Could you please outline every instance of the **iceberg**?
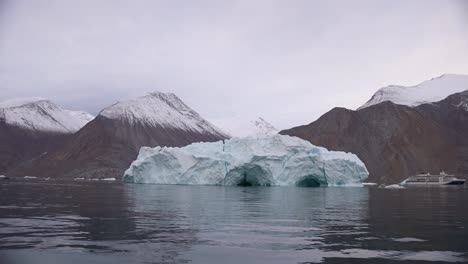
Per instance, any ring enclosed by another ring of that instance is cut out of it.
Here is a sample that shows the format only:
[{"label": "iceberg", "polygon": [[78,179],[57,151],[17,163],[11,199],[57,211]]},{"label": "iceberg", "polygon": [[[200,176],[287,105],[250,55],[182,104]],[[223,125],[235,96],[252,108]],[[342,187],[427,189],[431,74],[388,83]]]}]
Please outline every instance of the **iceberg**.
[{"label": "iceberg", "polygon": [[227,140],[214,142],[196,143],[180,148],[174,147],[142,147],[137,158],[124,173],[123,181],[129,183],[174,184],[199,185],[252,186],[302,186],[309,187],[354,185],[359,184],[368,177],[368,172],[364,164],[355,154],[336,151],[329,151],[322,147],[314,146],[309,142],[296,137],[281,135],[271,135],[273,136],[257,137],[233,138]]}]

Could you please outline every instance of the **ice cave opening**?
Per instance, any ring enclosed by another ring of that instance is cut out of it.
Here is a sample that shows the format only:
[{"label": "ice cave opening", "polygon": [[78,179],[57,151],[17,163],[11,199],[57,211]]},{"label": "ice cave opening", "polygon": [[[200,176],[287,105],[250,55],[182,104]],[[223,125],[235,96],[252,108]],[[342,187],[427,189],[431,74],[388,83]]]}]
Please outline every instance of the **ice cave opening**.
[{"label": "ice cave opening", "polygon": [[270,186],[274,185],[273,178],[271,174],[260,166],[255,164],[245,164],[235,168],[229,171],[226,175],[224,179],[224,185],[237,186]]},{"label": "ice cave opening", "polygon": [[296,186],[303,187],[315,187],[325,186],[329,185],[325,182],[318,180],[321,178],[314,175],[307,175],[303,177],[302,177],[296,182]]}]

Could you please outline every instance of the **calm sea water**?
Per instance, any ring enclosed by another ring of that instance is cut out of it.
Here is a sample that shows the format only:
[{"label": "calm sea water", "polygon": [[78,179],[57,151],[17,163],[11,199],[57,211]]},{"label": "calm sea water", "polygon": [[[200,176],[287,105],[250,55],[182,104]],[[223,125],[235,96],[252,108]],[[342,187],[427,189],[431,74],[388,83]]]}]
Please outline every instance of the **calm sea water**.
[{"label": "calm sea water", "polygon": [[248,187],[169,186],[92,182],[60,182],[3,180],[0,184],[0,264],[48,263],[242,263],[451,263],[468,261],[468,191],[467,187],[402,189],[350,188]]}]

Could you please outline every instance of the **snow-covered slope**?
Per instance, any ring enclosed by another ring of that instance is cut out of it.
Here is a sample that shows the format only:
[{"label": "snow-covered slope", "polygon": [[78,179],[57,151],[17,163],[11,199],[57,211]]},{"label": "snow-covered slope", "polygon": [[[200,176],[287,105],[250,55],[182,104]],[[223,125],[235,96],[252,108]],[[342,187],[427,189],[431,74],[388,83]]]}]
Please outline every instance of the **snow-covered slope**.
[{"label": "snow-covered slope", "polygon": [[173,93],[152,92],[145,96],[130,100],[117,103],[102,110],[99,115],[109,119],[116,119],[125,121],[131,124],[138,123],[154,127],[173,128],[205,134],[210,134],[226,136],[224,133],[204,119],[197,113],[189,107]]},{"label": "snow-covered slope", "polygon": [[226,132],[230,135],[234,137],[259,136],[267,136],[277,134],[278,130],[271,124],[267,121],[261,117],[253,118],[249,118],[237,116],[235,117],[224,118],[216,119],[212,119],[211,122],[221,129]]},{"label": "snow-covered slope", "polygon": [[64,110],[48,100],[43,98],[33,97],[35,98],[21,98],[8,100],[0,103],[0,121],[2,121],[9,125],[23,128],[29,130],[36,131],[60,133],[68,134],[76,132],[95,117],[85,112]]},{"label": "snow-covered slope", "polygon": [[392,85],[380,89],[373,95],[371,99],[359,108],[358,110],[386,101],[392,101],[393,103],[411,106],[415,106],[426,103],[436,102],[444,99],[448,96],[452,94],[468,90],[468,75],[446,74],[421,83],[415,86],[408,86],[410,87]]},{"label": "snow-covered slope", "polygon": [[83,111],[76,111],[68,110],[64,110],[65,112],[74,118],[76,118],[77,121],[82,123],[83,125],[81,126],[83,126],[95,118],[95,117],[87,112]]},{"label": "snow-covered slope", "polygon": [[324,148],[315,146],[308,142],[299,138],[281,135],[272,135],[274,136],[234,138],[228,140],[209,143],[196,143],[180,148],[151,148],[145,147],[141,148],[139,155],[124,175],[124,181],[135,183],[175,184],[214,185],[249,185],[272,186],[307,186],[311,187],[337,185],[347,185],[360,183],[367,178],[368,172],[364,164],[355,154],[335,151],[329,151]]}]

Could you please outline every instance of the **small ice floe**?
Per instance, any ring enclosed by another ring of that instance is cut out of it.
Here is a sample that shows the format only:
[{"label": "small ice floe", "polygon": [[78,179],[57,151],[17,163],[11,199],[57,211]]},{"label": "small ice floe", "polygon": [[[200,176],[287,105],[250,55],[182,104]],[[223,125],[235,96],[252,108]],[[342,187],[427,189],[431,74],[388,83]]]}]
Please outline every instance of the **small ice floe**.
[{"label": "small ice floe", "polygon": [[405,187],[401,185],[397,184],[393,184],[389,185],[382,184],[377,188],[393,189],[404,189]]},{"label": "small ice floe", "polygon": [[102,181],[116,181],[116,178],[103,178]]},{"label": "small ice floe", "polygon": [[44,178],[44,180],[48,181],[52,178],[49,177],[45,177],[47,178]]},{"label": "small ice floe", "polygon": [[82,181],[86,179],[83,177],[78,177],[73,179],[76,181]]},{"label": "small ice floe", "polygon": [[392,238],[391,240],[398,242],[424,242],[427,241],[422,239],[410,237],[404,237],[402,238]]},{"label": "small ice floe", "polygon": [[386,189],[403,189],[406,188],[398,184],[393,184],[391,185],[385,186]]},{"label": "small ice floe", "polygon": [[0,179],[3,179],[7,177],[4,175],[0,175]]},{"label": "small ice floe", "polygon": [[24,179],[35,179],[38,177],[34,176],[24,176]]},{"label": "small ice floe", "polygon": [[366,187],[369,186],[377,186],[377,183],[369,182],[366,182],[362,183],[362,186]]},{"label": "small ice floe", "polygon": [[361,241],[374,240],[378,240],[381,238],[375,237],[360,237],[358,238],[355,239]]},{"label": "small ice floe", "polygon": [[444,251],[419,251],[417,252],[409,252],[400,258],[401,260],[420,261],[444,262],[449,262],[466,263],[468,259],[464,258],[464,254],[460,252]]}]

